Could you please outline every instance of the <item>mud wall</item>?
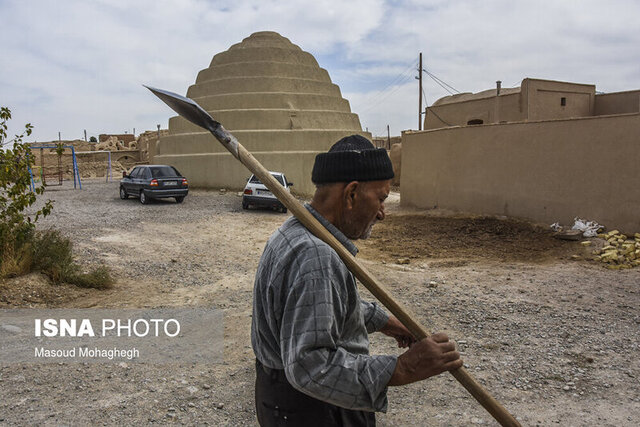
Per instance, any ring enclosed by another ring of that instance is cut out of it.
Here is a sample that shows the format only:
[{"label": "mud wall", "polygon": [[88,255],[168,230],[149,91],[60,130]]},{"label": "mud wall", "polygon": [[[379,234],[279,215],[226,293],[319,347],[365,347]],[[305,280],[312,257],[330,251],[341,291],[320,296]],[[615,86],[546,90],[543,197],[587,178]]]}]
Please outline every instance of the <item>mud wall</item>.
[{"label": "mud wall", "polygon": [[631,91],[603,94],[599,94],[595,96],[595,115],[607,115],[640,112],[640,90],[634,90],[636,91]]},{"label": "mud wall", "polygon": [[394,177],[392,181],[392,185],[400,185],[401,175],[401,164],[402,142],[392,144],[390,152],[389,150],[389,155],[391,160],[394,173]]},{"label": "mud wall", "polygon": [[482,214],[515,216],[550,224],[556,221],[569,225],[576,216],[596,221],[610,228],[617,228],[625,232],[640,232],[640,190],[638,170],[638,160],[640,156],[640,114],[547,121],[458,127],[418,132],[406,132],[403,139],[402,156],[401,201],[403,205],[427,209],[440,208]]},{"label": "mud wall", "polygon": [[595,93],[595,86],[591,85],[526,78],[521,83],[520,88],[505,88],[498,96],[495,89],[489,90],[474,94],[468,93],[459,94],[442,98],[435,102],[427,111],[424,122],[424,130],[443,128],[448,126],[465,125],[474,120],[477,124],[486,124],[529,120],[533,121],[558,119],[576,117],[586,117],[594,115]]},{"label": "mud wall", "polygon": [[521,89],[522,104],[526,106],[527,113],[526,118],[531,121],[594,116],[595,85],[582,84],[533,79],[527,79],[522,80]]}]

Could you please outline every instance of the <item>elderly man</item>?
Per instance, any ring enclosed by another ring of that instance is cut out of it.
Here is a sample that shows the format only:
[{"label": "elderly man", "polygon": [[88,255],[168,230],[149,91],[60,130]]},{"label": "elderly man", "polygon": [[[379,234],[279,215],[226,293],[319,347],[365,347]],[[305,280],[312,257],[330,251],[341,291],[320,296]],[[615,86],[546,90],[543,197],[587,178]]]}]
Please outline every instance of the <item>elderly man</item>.
[{"label": "elderly man", "polygon": [[[289,425],[320,426],[375,426],[375,411],[387,411],[387,387],[408,384],[460,367],[462,363],[453,343],[443,334],[436,334],[418,342],[396,318],[387,314],[377,304],[361,301],[355,279],[332,248],[314,236],[295,218],[289,218],[269,239],[259,264],[255,279],[252,327],[252,344],[256,357],[256,410],[259,423],[263,426]],[[330,233],[355,256],[357,249],[352,240],[368,238],[374,223],[385,218],[384,202],[388,195],[393,171],[386,149],[376,149],[364,136],[352,135],[337,142],[329,151],[316,156],[312,177],[317,189],[310,205],[305,206]],[[368,333],[379,331],[396,339],[399,346],[410,348],[399,356],[385,355],[369,355]]]}]

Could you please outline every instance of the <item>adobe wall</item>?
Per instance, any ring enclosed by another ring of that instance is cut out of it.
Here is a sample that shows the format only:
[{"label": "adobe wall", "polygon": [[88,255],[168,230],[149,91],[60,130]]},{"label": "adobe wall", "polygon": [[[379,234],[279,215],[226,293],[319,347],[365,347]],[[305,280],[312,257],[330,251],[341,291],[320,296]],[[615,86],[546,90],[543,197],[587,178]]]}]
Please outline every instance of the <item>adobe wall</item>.
[{"label": "adobe wall", "polygon": [[593,116],[595,105],[595,86],[591,85],[527,78],[522,81],[520,88],[504,88],[497,97],[495,88],[477,93],[464,93],[442,98],[437,101],[428,109],[424,122],[424,130],[435,129],[451,126],[464,126],[472,120],[482,120],[482,124],[487,124],[529,120],[531,121]]},{"label": "adobe wall", "polygon": [[597,94],[595,97],[595,115],[605,115],[631,113],[640,112],[640,90],[636,90],[632,91],[602,94]]},{"label": "adobe wall", "polygon": [[138,144],[138,149],[140,150],[141,156],[140,160],[148,162],[150,164],[154,164],[154,158],[156,154],[156,147],[160,137],[167,136],[169,131],[166,129],[162,129],[159,131],[147,131],[140,134],[137,140]]},{"label": "adobe wall", "polygon": [[136,139],[135,135],[131,134],[99,134],[98,141],[99,142],[104,142],[110,138],[111,137],[115,137],[119,140],[123,142],[127,147],[130,142],[132,142],[136,140]]},{"label": "adobe wall", "polygon": [[[527,79],[522,80],[521,89],[522,102],[526,105],[527,113],[526,118],[531,121],[560,119],[564,118],[579,117],[586,117],[594,115],[595,96],[595,85],[582,84],[545,80],[531,79]],[[566,105],[561,105],[561,98],[566,98]]]},{"label": "adobe wall", "polygon": [[393,144],[389,152],[390,160],[391,160],[394,173],[394,177],[391,184],[395,186],[400,185],[401,179],[401,169],[402,167],[401,163],[402,157],[401,159],[402,153],[402,143],[398,142]]},{"label": "adobe wall", "polygon": [[[207,153],[209,154],[174,156],[162,156],[163,159],[171,158],[170,164],[176,167],[189,181],[190,187],[211,187],[213,181],[216,188],[223,188],[237,190],[242,190],[251,173],[248,169],[228,153]],[[291,191],[297,194],[313,194],[315,188],[310,180],[315,158],[317,153],[308,151],[292,152],[252,152],[253,156],[267,169],[273,171],[283,171],[289,182],[295,183]],[[295,159],[295,165],[292,165],[292,159]],[[221,145],[214,140],[215,144]]]},{"label": "adobe wall", "polygon": [[[336,130],[305,130],[265,130],[261,131],[247,130],[233,130],[233,134],[244,147],[250,152],[269,170],[283,172],[294,185],[292,191],[297,194],[312,195],[316,188],[311,181],[311,174],[315,157],[318,153],[327,151],[336,141],[349,134],[360,134],[371,139],[370,134],[364,132]],[[238,161],[209,133],[193,133],[190,138],[185,138],[184,134],[170,135],[161,138],[162,143],[156,146],[157,151],[152,163],[172,164],[187,177],[191,187],[222,188],[238,190],[242,189],[251,173]],[[313,151],[305,149],[313,146]]]},{"label": "adobe wall", "polygon": [[[137,139],[131,140],[132,134],[115,135],[101,134],[100,138],[101,142],[95,143],[81,140],[61,141],[65,146],[73,146],[79,171],[82,178],[103,177],[107,174],[108,154],[100,151],[111,151],[112,175],[116,178],[122,170],[128,170],[136,164],[147,163],[154,152],[158,137],[158,131],[145,131]],[[59,161],[55,146],[60,141],[40,142],[29,143],[35,160],[33,170],[35,178],[44,174],[49,182],[59,176]],[[64,179],[73,179],[73,158],[70,150],[66,148],[60,159],[60,164]],[[168,130],[161,130],[160,135],[168,135]],[[50,146],[54,148],[32,148],[38,146]],[[117,139],[125,135],[125,140]]]},{"label": "adobe wall", "polygon": [[433,106],[428,109],[425,118],[423,126],[425,130],[442,128],[451,125],[457,125],[464,126],[471,120],[482,120],[484,124],[496,123],[503,121],[520,121],[526,119],[526,112],[521,108],[519,92],[477,99],[472,99],[464,101]]},{"label": "adobe wall", "polygon": [[638,160],[640,156],[640,113],[615,116],[578,118],[579,119],[457,127],[418,132],[406,132],[403,139],[402,160],[401,201],[403,205],[427,209],[442,208],[480,214],[515,216],[549,224],[558,221],[564,224],[572,224],[574,217],[585,218],[628,233],[640,231],[640,190],[638,170]]},{"label": "adobe wall", "polygon": [[393,136],[389,138],[381,136],[374,136],[371,140],[374,146],[378,148],[385,148],[389,151],[394,144],[401,143],[403,137],[399,136]]}]

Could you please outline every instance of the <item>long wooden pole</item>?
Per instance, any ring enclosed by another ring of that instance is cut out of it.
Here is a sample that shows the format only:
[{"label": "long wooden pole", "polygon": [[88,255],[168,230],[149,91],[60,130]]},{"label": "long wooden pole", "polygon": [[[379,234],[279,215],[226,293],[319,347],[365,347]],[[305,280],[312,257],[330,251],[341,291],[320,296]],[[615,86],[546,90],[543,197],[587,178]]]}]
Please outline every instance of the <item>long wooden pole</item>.
[{"label": "long wooden pole", "polygon": [[[208,113],[192,100],[170,92],[148,88],[182,116],[188,120],[208,130],[244,165],[278,198],[307,229],[334,249],[348,268],[355,276],[390,312],[400,320],[418,340],[428,337],[430,333],[417,322],[414,315],[405,307],[394,299],[389,292],[324,226],[280,184],[258,160],[238,142],[236,138],[219,123],[214,120]],[[503,426],[520,426],[519,422],[468,373],[466,369],[460,368],[450,372],[488,412]]]}]

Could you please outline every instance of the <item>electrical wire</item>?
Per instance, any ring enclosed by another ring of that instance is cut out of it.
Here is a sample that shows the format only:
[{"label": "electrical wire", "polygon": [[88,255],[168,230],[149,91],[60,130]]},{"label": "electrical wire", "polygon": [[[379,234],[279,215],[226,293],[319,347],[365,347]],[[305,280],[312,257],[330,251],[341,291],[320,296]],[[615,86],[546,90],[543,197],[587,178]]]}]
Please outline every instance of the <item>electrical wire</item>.
[{"label": "electrical wire", "polygon": [[[418,69],[419,72],[424,72],[435,82],[450,94],[455,96],[454,92],[461,93],[457,89],[447,83],[424,68],[421,70],[417,67],[418,63],[414,60],[399,74],[392,80],[381,90],[372,95],[368,96],[362,103],[367,105],[363,108],[359,110],[359,114],[370,111],[376,107],[382,102],[398,91],[402,87],[404,83],[408,81],[412,74],[406,75],[409,71]],[[441,122],[448,126],[454,126],[443,119],[430,107],[426,101],[426,95],[423,88],[422,90],[426,104],[426,109],[431,111]]]},{"label": "electrical wire", "polygon": [[369,96],[362,101],[363,104],[370,104],[359,111],[368,111],[397,91],[401,85],[407,81],[412,76],[406,74],[414,69],[418,62],[414,61],[393,79],[381,90]]},{"label": "electrical wire", "polygon": [[382,89],[377,93],[380,94],[384,92],[384,91],[398,82],[404,80],[406,80],[406,73],[414,68],[417,64],[415,60],[411,63],[399,74],[389,83]]},{"label": "electrical wire", "polygon": [[459,91],[436,76],[427,70],[423,69],[424,72],[430,77],[439,85],[448,92],[452,95],[454,95],[454,94],[451,90],[455,91],[456,93],[460,93],[460,91]]},{"label": "electrical wire", "polygon": [[[437,117],[440,121],[448,126],[455,126],[447,122],[443,119],[430,107],[429,107],[425,92],[423,87],[422,91],[424,100],[425,100],[425,107],[426,111],[430,111],[433,114]],[[425,111],[425,114],[426,116],[426,112]]]},{"label": "electrical wire", "polygon": [[378,106],[384,101],[399,90],[399,89],[403,87],[402,83],[405,81],[401,81],[390,91],[386,93],[382,96],[374,103],[372,103],[365,107],[359,110],[361,112],[367,112]]}]

